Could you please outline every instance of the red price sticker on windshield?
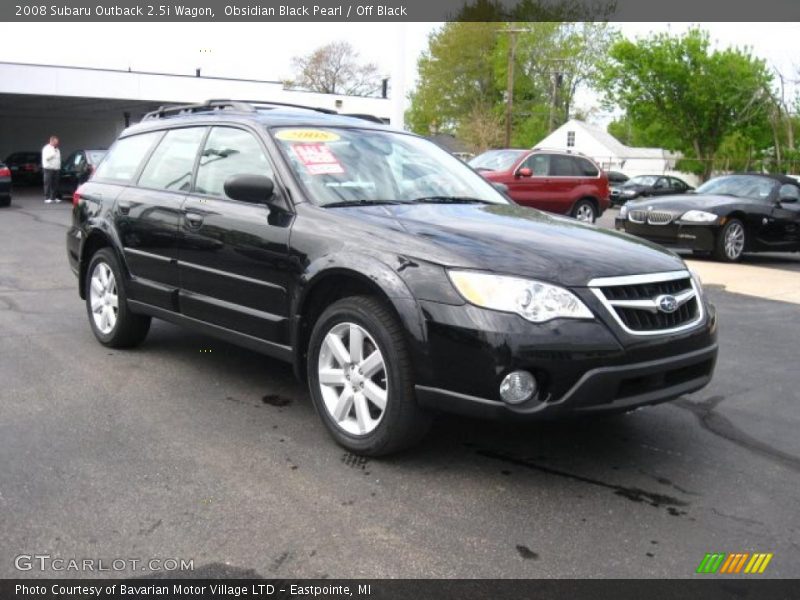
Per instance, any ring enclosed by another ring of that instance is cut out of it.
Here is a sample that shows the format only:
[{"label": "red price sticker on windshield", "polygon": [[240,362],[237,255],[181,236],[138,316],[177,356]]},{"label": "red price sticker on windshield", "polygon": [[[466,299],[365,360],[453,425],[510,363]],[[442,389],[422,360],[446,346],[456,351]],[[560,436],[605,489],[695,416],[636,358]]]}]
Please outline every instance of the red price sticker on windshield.
[{"label": "red price sticker on windshield", "polygon": [[296,144],[292,146],[292,150],[299,160],[306,168],[310,174],[314,175],[329,174],[341,174],[345,172],[342,166],[326,144]]}]

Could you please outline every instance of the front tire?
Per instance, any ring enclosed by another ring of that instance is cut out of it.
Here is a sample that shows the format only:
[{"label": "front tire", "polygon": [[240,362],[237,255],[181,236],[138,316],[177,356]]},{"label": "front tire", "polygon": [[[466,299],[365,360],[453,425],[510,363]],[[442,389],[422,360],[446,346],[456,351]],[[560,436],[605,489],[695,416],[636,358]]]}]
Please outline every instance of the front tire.
[{"label": "front tire", "polygon": [[141,343],[147,335],[151,321],[150,317],[132,313],[127,304],[127,297],[121,268],[114,252],[109,248],[102,248],[92,256],[86,272],[85,288],[86,306],[90,324],[94,334],[100,343],[108,347],[119,348],[133,347]]},{"label": "front tire", "polygon": [[744,224],[738,219],[733,218],[728,221],[722,229],[716,239],[714,255],[717,260],[728,262],[736,262],[740,260],[746,246],[747,239]]},{"label": "front tire", "polygon": [[593,202],[589,200],[584,199],[578,201],[573,208],[572,212],[572,216],[579,221],[587,223],[594,223],[597,217],[597,210]]},{"label": "front tire", "polygon": [[416,401],[411,363],[401,325],[389,309],[375,298],[359,296],[339,300],[326,309],[315,324],[310,339],[307,368],[310,393],[315,407],[327,429],[337,443],[353,453],[369,456],[387,455],[415,444],[428,432],[432,417],[420,408]]}]

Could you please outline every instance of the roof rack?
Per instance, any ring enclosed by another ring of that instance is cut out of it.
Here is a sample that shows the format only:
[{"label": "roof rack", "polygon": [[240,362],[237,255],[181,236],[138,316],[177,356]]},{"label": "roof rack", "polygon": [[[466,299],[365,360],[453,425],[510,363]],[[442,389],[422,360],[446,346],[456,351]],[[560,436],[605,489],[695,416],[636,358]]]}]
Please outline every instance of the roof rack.
[{"label": "roof rack", "polygon": [[[307,110],[332,115],[339,115],[336,110],[319,107],[314,107],[290,103],[268,101],[252,100],[210,99],[202,103],[173,106],[161,106],[157,110],[146,113],[142,121],[165,118],[173,116],[181,116],[196,113],[219,111],[223,110],[244,113],[256,113],[259,109],[270,108],[282,108],[286,107]],[[345,114],[341,116],[359,118],[381,124],[385,124],[383,120],[376,116],[365,114]]]},{"label": "roof rack", "polygon": [[207,102],[225,102],[235,104],[246,105],[251,107],[252,111],[256,110],[260,107],[283,107],[296,108],[318,112],[326,114],[338,114],[336,110],[319,107],[315,107],[291,103],[256,100],[243,100],[239,99],[235,100],[219,99],[214,99]]},{"label": "roof rack", "polygon": [[245,102],[226,100],[213,99],[202,103],[173,106],[161,106],[157,110],[146,113],[143,118],[143,121],[202,112],[208,112],[218,110],[233,110],[239,112],[255,112],[256,110],[253,106]]},{"label": "roof rack", "polygon": [[386,125],[385,121],[379,117],[373,115],[361,113],[342,113],[341,116],[346,117],[354,118],[368,121],[384,125]]}]

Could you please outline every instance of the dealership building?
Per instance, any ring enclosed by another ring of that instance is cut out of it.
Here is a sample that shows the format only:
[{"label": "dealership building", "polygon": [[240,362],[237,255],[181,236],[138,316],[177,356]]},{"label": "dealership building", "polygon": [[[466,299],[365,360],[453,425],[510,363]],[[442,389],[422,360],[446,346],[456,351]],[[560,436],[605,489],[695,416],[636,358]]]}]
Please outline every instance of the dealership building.
[{"label": "dealership building", "polygon": [[359,97],[305,92],[285,89],[282,82],[200,76],[200,71],[188,75],[0,62],[0,160],[15,151],[39,151],[51,134],[59,136],[64,154],[79,148],[107,148],[127,125],[138,122],[145,113],[161,106],[200,102],[209,99],[241,99],[288,103],[335,110],[342,113],[373,115],[387,122],[392,122],[393,107],[390,99],[382,97]]}]

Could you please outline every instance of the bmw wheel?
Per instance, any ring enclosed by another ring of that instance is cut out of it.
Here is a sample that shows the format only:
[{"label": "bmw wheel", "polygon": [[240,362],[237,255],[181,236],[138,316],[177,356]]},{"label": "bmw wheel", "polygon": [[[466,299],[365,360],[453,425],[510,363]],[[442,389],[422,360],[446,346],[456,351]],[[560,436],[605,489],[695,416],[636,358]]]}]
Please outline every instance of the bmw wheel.
[{"label": "bmw wheel", "polygon": [[424,436],[430,425],[431,417],[418,406],[415,397],[411,364],[401,326],[394,315],[380,302],[370,297],[350,297],[338,301],[325,310],[314,326],[309,346],[307,369],[311,396],[316,409],[329,432],[340,445],[355,453],[372,456],[386,455],[414,444]]},{"label": "bmw wheel", "polygon": [[746,245],[746,231],[742,222],[738,219],[733,219],[729,220],[724,226],[716,240],[715,257],[719,260],[730,262],[735,262],[740,260]]},{"label": "bmw wheel", "polygon": [[135,346],[142,342],[148,333],[151,321],[150,317],[132,313],[127,306],[127,298],[123,283],[122,273],[116,256],[110,248],[103,248],[93,255],[87,269],[85,293],[87,310],[93,333],[100,342],[107,346],[119,348]]},{"label": "bmw wheel", "polygon": [[573,208],[572,215],[577,220],[587,223],[594,223],[596,219],[596,210],[594,204],[588,200],[579,200]]}]

